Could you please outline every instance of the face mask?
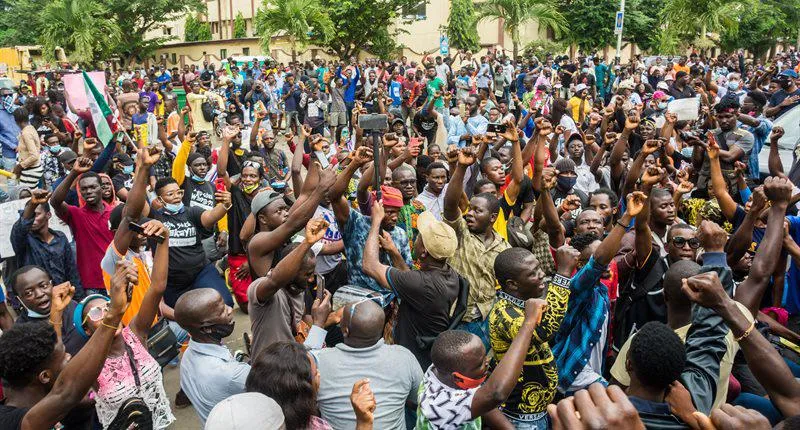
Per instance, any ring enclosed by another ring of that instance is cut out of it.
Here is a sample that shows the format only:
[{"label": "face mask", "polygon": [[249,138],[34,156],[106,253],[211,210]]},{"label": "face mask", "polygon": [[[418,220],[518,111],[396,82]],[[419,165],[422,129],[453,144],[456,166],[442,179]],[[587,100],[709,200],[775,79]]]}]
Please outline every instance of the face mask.
[{"label": "face mask", "polygon": [[56,154],[60,152],[62,148],[60,145],[53,145],[55,146],[50,146],[49,149],[51,153]]},{"label": "face mask", "polygon": [[583,68],[582,71],[582,73],[588,73],[588,69],[587,68]]},{"label": "face mask", "polygon": [[737,91],[739,87],[739,82],[737,81],[729,81],[727,84],[727,88],[731,91]]},{"label": "face mask", "polygon": [[206,334],[210,337],[216,340],[221,343],[223,339],[229,336],[233,333],[234,329],[234,323],[229,324],[217,324],[205,327],[208,331]]},{"label": "face mask", "polygon": [[20,302],[25,309],[26,309],[27,313],[30,318],[39,319],[44,319],[49,317],[50,313],[45,314],[41,314],[32,310],[32,309],[28,308],[22,300],[20,300]]},{"label": "face mask", "polygon": [[666,110],[668,105],[668,103],[663,102],[659,102],[658,105],[657,104],[659,110]]},{"label": "face mask", "polygon": [[560,189],[564,191],[568,191],[572,189],[575,185],[577,181],[577,177],[573,177],[559,176],[557,179],[557,185]]},{"label": "face mask", "polygon": [[453,376],[459,378],[460,380],[454,378],[454,381],[457,386],[462,389],[465,390],[473,389],[478,387],[487,379],[487,375],[477,379],[470,378],[461,374],[457,372],[453,372]]},{"label": "face mask", "polygon": [[691,158],[693,153],[693,148],[691,147],[686,147],[681,150],[681,154],[685,157],[687,158]]},{"label": "face mask", "polygon": [[194,174],[192,174],[191,177],[192,180],[198,183],[204,183],[206,178],[198,176]]},{"label": "face mask", "polygon": [[128,166],[123,166],[122,171],[125,174],[132,174],[134,170],[134,166],[132,165],[126,165]]},{"label": "face mask", "polygon": [[242,189],[246,194],[250,194],[256,190],[257,188],[258,190],[259,185],[260,184],[256,183],[248,186],[243,186]]},{"label": "face mask", "polygon": [[165,203],[164,206],[165,210],[170,213],[175,214],[176,214],[180,212],[184,209],[184,205],[181,201],[180,203]]}]

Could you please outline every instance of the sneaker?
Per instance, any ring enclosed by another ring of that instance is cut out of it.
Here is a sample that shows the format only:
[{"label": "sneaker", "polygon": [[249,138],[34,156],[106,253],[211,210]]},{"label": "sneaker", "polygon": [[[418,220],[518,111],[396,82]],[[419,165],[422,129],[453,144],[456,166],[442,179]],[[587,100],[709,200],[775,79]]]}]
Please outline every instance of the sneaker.
[{"label": "sneaker", "polygon": [[249,355],[244,352],[244,351],[240,350],[236,350],[233,355],[235,360],[239,362],[246,363],[247,363],[249,359]]},{"label": "sneaker", "polygon": [[183,391],[182,388],[176,395],[175,400],[175,404],[176,408],[180,409],[185,408],[192,405],[191,401],[190,400]]}]

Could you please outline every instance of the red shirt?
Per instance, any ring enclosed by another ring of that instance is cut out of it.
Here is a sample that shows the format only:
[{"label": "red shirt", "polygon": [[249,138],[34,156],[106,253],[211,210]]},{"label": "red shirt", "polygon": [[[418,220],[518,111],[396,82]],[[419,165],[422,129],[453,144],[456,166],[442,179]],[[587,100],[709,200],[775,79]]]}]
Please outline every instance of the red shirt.
[{"label": "red shirt", "polygon": [[107,249],[113,238],[114,234],[109,228],[109,220],[113,207],[104,202],[104,210],[98,213],[85,206],[81,207],[69,205],[67,216],[61,219],[69,225],[76,243],[78,271],[84,288],[93,289],[105,289],[102,272],[100,265]]}]

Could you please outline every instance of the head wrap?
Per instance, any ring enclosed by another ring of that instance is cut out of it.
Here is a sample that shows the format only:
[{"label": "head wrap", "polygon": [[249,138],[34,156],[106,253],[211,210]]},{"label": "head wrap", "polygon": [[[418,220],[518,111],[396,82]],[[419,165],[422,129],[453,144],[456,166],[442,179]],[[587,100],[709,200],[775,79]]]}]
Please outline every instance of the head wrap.
[{"label": "head wrap", "polygon": [[[384,207],[400,208],[404,206],[402,195],[402,193],[396,188],[384,185],[381,185],[382,200]],[[375,198],[375,193],[373,190],[373,198]]]}]

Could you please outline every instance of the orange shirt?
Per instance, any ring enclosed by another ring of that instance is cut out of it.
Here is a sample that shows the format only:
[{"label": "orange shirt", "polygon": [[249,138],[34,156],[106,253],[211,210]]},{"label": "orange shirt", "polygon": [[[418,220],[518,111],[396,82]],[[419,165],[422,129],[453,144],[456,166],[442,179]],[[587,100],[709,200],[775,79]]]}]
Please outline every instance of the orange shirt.
[{"label": "orange shirt", "polygon": [[680,64],[677,64],[677,63],[673,65],[673,69],[676,73],[680,71],[683,71],[687,73],[687,75],[690,71],[690,68],[687,66],[680,66]]},{"label": "orange shirt", "polygon": [[143,300],[151,284],[150,271],[145,263],[139,255],[129,250],[125,256],[119,253],[112,240],[101,263],[103,281],[106,289],[110,294],[110,284],[111,278],[115,270],[116,264],[119,260],[124,258],[132,262],[136,265],[138,274],[138,283],[133,286],[131,301],[129,306],[122,318],[123,324],[127,326],[133,318],[139,311]]}]

